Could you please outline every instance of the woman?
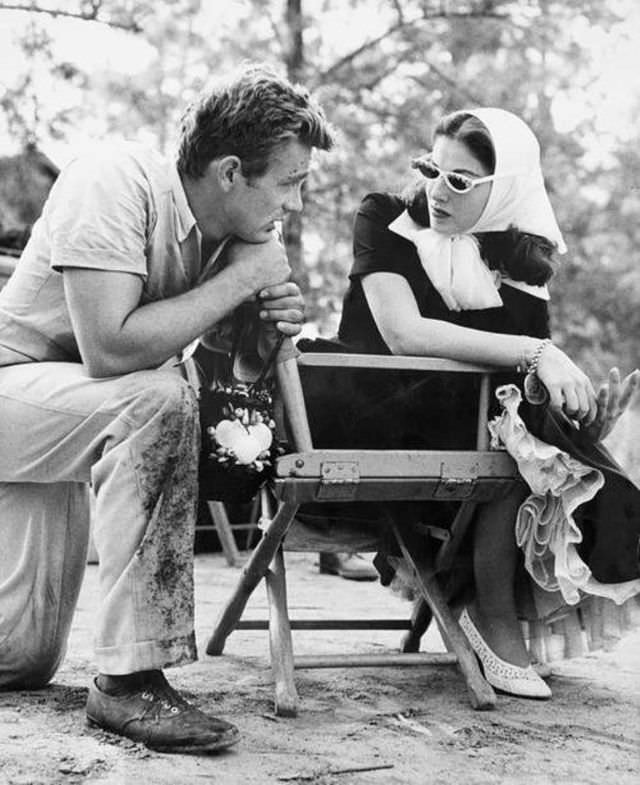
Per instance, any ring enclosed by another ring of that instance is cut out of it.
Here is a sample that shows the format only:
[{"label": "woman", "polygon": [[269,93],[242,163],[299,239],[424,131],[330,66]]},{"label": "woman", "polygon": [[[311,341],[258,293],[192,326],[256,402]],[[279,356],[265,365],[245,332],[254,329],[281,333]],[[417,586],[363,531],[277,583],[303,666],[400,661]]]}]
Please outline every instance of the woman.
[{"label": "woman", "polygon": [[[636,390],[640,376],[636,370],[622,382],[615,368],[597,395],[588,377],[549,338],[546,281],[551,277],[553,251],[564,253],[566,249],[544,187],[537,140],[526,124],[511,113],[491,107],[449,114],[435,127],[433,152],[412,162],[424,178],[409,195],[370,194],[362,202],[355,221],[354,259],[339,332],[340,340],[355,351],[430,356],[492,364],[512,373],[534,372],[548,393],[550,411],[563,412],[574,431],[593,443],[603,437]],[[514,585],[518,557],[513,526],[528,489],[523,486],[504,498],[478,506],[473,553],[475,594],[459,620],[482,664],[488,681],[499,689],[519,696],[549,698],[552,692],[532,668],[517,616]],[[430,422],[445,439],[457,438],[470,392],[446,386],[447,398]],[[626,586],[626,597],[640,590],[640,580]],[[633,488],[625,485],[623,492],[633,494]],[[382,402],[378,411],[390,411]]]}]

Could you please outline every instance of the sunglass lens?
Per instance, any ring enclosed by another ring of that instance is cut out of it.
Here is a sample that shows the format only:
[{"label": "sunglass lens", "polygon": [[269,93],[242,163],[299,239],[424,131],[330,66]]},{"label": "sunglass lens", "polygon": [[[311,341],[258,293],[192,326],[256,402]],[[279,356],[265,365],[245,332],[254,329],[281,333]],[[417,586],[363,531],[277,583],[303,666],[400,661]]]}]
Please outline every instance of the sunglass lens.
[{"label": "sunglass lens", "polygon": [[420,161],[418,165],[418,169],[425,178],[430,179],[435,179],[439,176],[440,172],[437,166],[427,161]]},{"label": "sunglass lens", "polygon": [[463,175],[461,175],[454,173],[447,173],[447,179],[449,184],[454,191],[461,193],[469,192],[473,186],[473,182],[468,178]]}]

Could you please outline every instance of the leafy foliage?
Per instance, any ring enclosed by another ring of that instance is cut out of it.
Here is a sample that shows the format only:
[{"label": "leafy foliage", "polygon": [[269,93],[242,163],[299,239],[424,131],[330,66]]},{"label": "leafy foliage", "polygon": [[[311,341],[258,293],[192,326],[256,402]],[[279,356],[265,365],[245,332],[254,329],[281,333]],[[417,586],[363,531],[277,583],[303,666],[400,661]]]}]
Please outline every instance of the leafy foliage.
[{"label": "leafy foliage", "polygon": [[[498,105],[524,116],[540,139],[548,187],[571,253],[561,259],[552,285],[555,337],[594,377],[600,377],[615,359],[624,371],[640,364],[640,268],[637,263],[640,166],[637,132],[603,139],[598,124],[597,73],[589,43],[595,33],[620,30],[616,9],[624,9],[626,0],[364,0],[243,0],[222,4],[188,0],[167,1],[83,0],[73,3],[41,2],[42,6],[74,13],[83,27],[108,27],[112,56],[88,68],[54,45],[61,25],[74,22],[31,10],[23,36],[24,67],[0,94],[4,123],[20,140],[45,142],[56,135],[71,139],[82,128],[86,136],[133,135],[171,151],[182,108],[209,77],[246,59],[270,62],[311,87],[340,133],[338,150],[318,158],[309,187],[302,225],[289,227],[293,251],[301,231],[304,254],[295,256],[297,276],[308,294],[310,320],[326,335],[335,330],[351,258],[351,226],[356,207],[366,191],[400,188],[408,175],[408,159],[429,146],[432,128],[442,113],[469,105]],[[561,134],[558,119],[576,104],[583,119]],[[118,65],[118,47],[128,51],[129,68]],[[44,67],[47,71],[46,93],[42,89]]]}]

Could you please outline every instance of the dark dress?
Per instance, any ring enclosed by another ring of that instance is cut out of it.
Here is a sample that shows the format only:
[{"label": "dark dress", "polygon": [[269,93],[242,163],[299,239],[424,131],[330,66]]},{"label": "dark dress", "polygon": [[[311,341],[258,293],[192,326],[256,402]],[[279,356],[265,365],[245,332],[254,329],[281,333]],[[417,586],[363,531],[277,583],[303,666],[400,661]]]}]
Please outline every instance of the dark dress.
[{"label": "dark dress", "polygon": [[[375,371],[355,371],[351,372],[304,369],[303,374],[314,440],[318,447],[349,447],[391,449],[474,449],[478,386],[478,378],[457,374],[419,374],[400,372],[392,375]],[[449,310],[425,273],[413,244],[386,228],[406,208],[398,197],[390,194],[374,193],[365,197],[357,213],[354,230],[354,262],[344,303],[337,342],[302,341],[297,345],[304,351],[340,350],[361,353],[390,354],[390,350],[379,333],[362,289],[362,277],[370,273],[391,272],[401,275],[408,281],[422,316],[495,333],[526,334],[542,338],[549,336],[548,308],[545,301],[506,284],[499,289],[504,305],[498,308],[457,312]],[[517,380],[516,373],[505,373],[495,378],[495,386]],[[327,408],[326,397],[329,392],[333,403]]]},{"label": "dark dress", "polygon": [[[475,441],[477,382],[466,375],[434,373],[417,377],[408,371],[392,374],[361,370],[348,372],[302,367],[302,376],[315,446],[332,448],[425,449],[474,449]],[[500,288],[502,307],[458,312],[449,310],[425,273],[413,244],[387,228],[406,207],[397,196],[374,192],[365,197],[356,215],[354,231],[354,258],[337,341],[299,341],[301,351],[348,351],[362,353],[390,354],[370,312],[362,286],[362,276],[377,272],[392,272],[403,276],[409,283],[422,316],[495,333],[528,335],[543,338],[549,336],[549,315],[546,301],[505,283]],[[604,472],[606,485],[591,502],[580,507],[574,516],[585,537],[579,553],[597,579],[609,584],[640,578],[639,557],[640,533],[640,493],[602,446],[589,444],[569,419],[544,407],[533,407],[523,402],[520,413],[532,432]],[[440,522],[450,520],[456,509],[451,503],[435,502],[397,508],[404,517]],[[522,377],[514,372],[497,375],[494,386],[511,382],[521,385]],[[364,507],[363,514],[375,515],[375,509]],[[499,407],[492,395],[494,414]]]}]

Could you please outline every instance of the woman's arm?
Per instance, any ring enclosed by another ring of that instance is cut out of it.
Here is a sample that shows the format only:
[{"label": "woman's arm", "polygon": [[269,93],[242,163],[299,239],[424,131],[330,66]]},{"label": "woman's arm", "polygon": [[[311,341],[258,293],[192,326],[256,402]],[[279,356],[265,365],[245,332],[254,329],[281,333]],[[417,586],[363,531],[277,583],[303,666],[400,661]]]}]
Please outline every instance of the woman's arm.
[{"label": "woman's arm", "polygon": [[[362,277],[362,285],[371,313],[384,340],[393,354],[442,357],[459,360],[492,364],[508,368],[525,365],[532,359],[541,342],[539,338],[525,335],[510,335],[473,329],[421,316],[414,296],[405,278],[393,273],[379,272]],[[563,409],[567,414],[588,424],[592,422],[597,412],[596,396],[590,380],[560,349],[548,343],[538,359],[537,374],[549,392],[551,405]]]}]

